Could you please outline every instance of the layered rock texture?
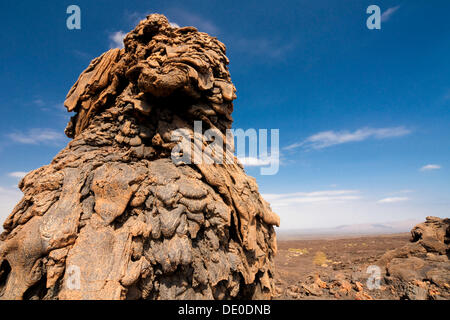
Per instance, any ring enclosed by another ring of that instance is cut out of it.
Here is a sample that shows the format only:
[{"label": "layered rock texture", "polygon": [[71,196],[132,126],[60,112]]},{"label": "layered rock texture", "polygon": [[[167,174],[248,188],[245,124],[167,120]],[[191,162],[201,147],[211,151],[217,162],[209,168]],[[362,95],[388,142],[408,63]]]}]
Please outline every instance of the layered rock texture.
[{"label": "layered rock texture", "polygon": [[[4,223],[4,231],[0,239],[0,299],[271,299],[273,292],[273,257],[276,252],[274,225],[279,225],[279,219],[260,195],[255,180],[247,176],[237,159],[221,164],[173,162],[170,154],[177,143],[171,136],[176,129],[183,129],[190,137],[194,137],[194,121],[202,121],[202,130],[211,129],[225,140],[226,130],[231,127],[235,89],[230,79],[224,45],[216,39],[191,27],[173,28],[164,16],[154,14],[149,16],[124,38],[124,49],[113,49],[94,59],[69,92],[65,104],[68,111],[75,113],[66,129],[66,134],[73,139],[49,164],[28,174],[19,184],[24,196]],[[207,150],[209,141],[202,139],[196,146],[197,150]]]},{"label": "layered rock texture", "polygon": [[385,267],[385,282],[392,285],[398,296],[402,299],[420,300],[431,299],[450,299],[450,219],[441,219],[437,217],[427,217],[426,221],[414,227],[411,231],[411,242],[403,247],[389,251],[379,260],[378,265]]}]

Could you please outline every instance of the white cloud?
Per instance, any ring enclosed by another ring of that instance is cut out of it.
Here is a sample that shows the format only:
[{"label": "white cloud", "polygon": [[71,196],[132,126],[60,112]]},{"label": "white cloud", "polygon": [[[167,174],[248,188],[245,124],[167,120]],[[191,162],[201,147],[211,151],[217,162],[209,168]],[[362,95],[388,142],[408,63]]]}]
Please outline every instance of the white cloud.
[{"label": "white cloud", "polygon": [[326,191],[303,192],[280,194],[263,194],[263,198],[267,201],[271,203],[273,207],[289,206],[301,203],[315,203],[351,201],[361,199],[360,192],[357,190],[324,190]]},{"label": "white cloud", "polygon": [[353,132],[345,131],[323,131],[306,138],[304,141],[290,145],[284,148],[286,150],[291,150],[300,147],[308,149],[321,149],[332,146],[352,142],[360,142],[371,138],[378,139],[383,139],[403,136],[411,133],[411,130],[405,128],[401,126],[402,127],[380,128],[369,128],[367,127],[359,129]]},{"label": "white cloud", "polygon": [[6,188],[0,187],[0,233],[2,230],[3,223],[12,211],[17,203],[19,202],[23,195],[21,191],[16,187],[17,188]]},{"label": "white cloud", "polygon": [[407,201],[410,199],[406,197],[387,197],[389,198],[385,198],[378,201],[378,203],[394,203]]},{"label": "white cloud", "polygon": [[173,22],[170,22],[170,25],[174,28],[180,28],[180,27],[177,23]]},{"label": "white cloud", "polygon": [[8,176],[16,178],[20,178],[20,179],[24,177],[29,173],[26,172],[19,171],[17,172],[12,172],[8,174]]},{"label": "white cloud", "polygon": [[63,140],[64,136],[59,132],[53,129],[43,128],[36,128],[28,130],[27,132],[15,132],[7,135],[11,140],[18,143],[27,144],[37,144],[54,143]]},{"label": "white cloud", "polygon": [[260,155],[259,157],[245,156],[241,156],[237,155],[238,158],[241,163],[245,166],[264,166],[272,164],[280,164],[280,153],[277,151],[272,150],[272,153],[269,155]]},{"label": "white cloud", "polygon": [[243,158],[239,158],[240,162],[245,166],[265,166],[270,164],[272,160],[268,159],[263,159],[252,157],[245,157]]},{"label": "white cloud", "polygon": [[381,21],[383,22],[388,21],[391,17],[400,7],[400,5],[392,7],[391,7],[384,11],[381,16]]},{"label": "white cloud", "polygon": [[123,48],[124,46],[123,41],[126,35],[126,33],[120,30],[118,31],[113,33],[109,35],[110,43],[110,47],[113,48]]},{"label": "white cloud", "polygon": [[419,169],[421,170],[419,171],[426,171],[437,170],[441,169],[441,166],[436,164],[427,164],[429,165],[425,165]]}]

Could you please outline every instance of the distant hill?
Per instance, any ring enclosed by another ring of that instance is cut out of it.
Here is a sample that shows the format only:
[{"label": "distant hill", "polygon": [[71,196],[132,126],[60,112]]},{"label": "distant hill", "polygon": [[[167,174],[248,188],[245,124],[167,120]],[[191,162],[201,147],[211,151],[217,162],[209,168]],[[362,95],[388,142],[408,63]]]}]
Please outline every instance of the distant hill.
[{"label": "distant hill", "polygon": [[278,229],[277,232],[278,239],[291,239],[312,238],[316,238],[320,236],[341,236],[387,234],[391,234],[409,232],[416,224],[423,222],[420,220],[409,219],[411,220],[396,221],[392,222],[380,223],[347,225],[343,225],[332,228],[297,229],[288,230]]}]

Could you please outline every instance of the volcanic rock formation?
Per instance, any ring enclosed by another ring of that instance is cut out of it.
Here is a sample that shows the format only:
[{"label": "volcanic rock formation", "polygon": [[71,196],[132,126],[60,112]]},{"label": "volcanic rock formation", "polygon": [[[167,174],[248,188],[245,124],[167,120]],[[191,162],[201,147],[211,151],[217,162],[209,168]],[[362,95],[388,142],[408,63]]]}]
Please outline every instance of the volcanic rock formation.
[{"label": "volcanic rock formation", "polygon": [[386,268],[384,280],[389,284],[393,286],[399,297],[403,299],[418,300],[433,299],[437,298],[446,299],[450,299],[450,264],[449,260],[450,256],[450,219],[442,219],[430,216],[426,218],[425,222],[417,225],[411,231],[411,242],[400,248],[386,252],[381,258],[377,264]]},{"label": "volcanic rock formation", "polygon": [[[273,225],[279,225],[279,218],[261,197],[254,179],[245,175],[242,165],[231,155],[232,161],[220,164],[173,162],[170,154],[177,143],[171,136],[176,129],[183,129],[192,139],[194,135],[194,121],[202,121],[203,130],[211,129],[225,140],[226,129],[231,128],[235,89],[230,79],[224,45],[216,39],[191,27],[173,28],[163,15],[151,14],[124,38],[124,49],[113,49],[94,59],[69,92],[65,104],[68,111],[75,113],[66,129],[66,134],[73,139],[48,165],[31,172],[18,185],[25,195],[4,223],[4,231],[0,238],[0,299],[190,299],[271,298],[273,291],[273,257],[276,252],[276,240]],[[200,151],[208,149],[208,139],[203,139],[195,147]]]}]

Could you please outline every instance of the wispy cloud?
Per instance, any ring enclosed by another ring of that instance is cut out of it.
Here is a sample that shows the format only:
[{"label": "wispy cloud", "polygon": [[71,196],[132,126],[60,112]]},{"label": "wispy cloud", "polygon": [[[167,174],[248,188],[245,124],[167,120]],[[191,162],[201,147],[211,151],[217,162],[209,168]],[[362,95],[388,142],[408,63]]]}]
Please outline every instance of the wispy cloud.
[{"label": "wispy cloud", "polygon": [[427,164],[420,168],[420,171],[428,171],[437,170],[441,169],[441,165],[435,164]]},{"label": "wispy cloud", "polygon": [[272,205],[277,207],[284,206],[288,206],[302,203],[335,202],[350,201],[357,200],[361,199],[360,192],[359,190],[323,190],[325,191],[303,192],[280,194],[264,194],[263,196],[265,200],[269,201]]},{"label": "wispy cloud", "polygon": [[381,21],[384,22],[389,20],[392,16],[400,7],[400,5],[392,7],[391,7],[384,11],[381,16]]},{"label": "wispy cloud", "polygon": [[95,56],[87,52],[80,50],[75,50],[74,49],[73,54],[76,56],[83,59],[87,59],[91,60],[96,57]]},{"label": "wispy cloud", "polygon": [[34,109],[38,109],[45,112],[50,112],[53,116],[55,115],[59,117],[64,116],[65,121],[69,120],[68,119],[69,115],[64,107],[64,101],[61,96],[56,97],[43,97],[39,95],[35,95],[32,99],[23,100],[21,103]]},{"label": "wispy cloud", "polygon": [[[214,35],[218,35],[220,31],[216,24],[212,21],[204,17],[186,10],[177,8],[178,9],[172,9],[168,10],[167,16],[173,18],[173,20],[169,19],[174,26],[192,26],[196,27],[200,31],[205,32]],[[176,20],[177,23],[172,22]]]},{"label": "wispy cloud", "polygon": [[378,203],[394,203],[407,201],[410,199],[407,197],[387,197],[389,198],[384,198],[378,201]]},{"label": "wispy cloud", "polygon": [[123,48],[124,46],[123,40],[126,35],[126,33],[121,30],[109,34],[110,46],[110,48]]},{"label": "wispy cloud", "polygon": [[15,172],[12,172],[7,175],[14,178],[20,178],[20,179],[24,177],[29,173],[26,172],[19,171]]},{"label": "wispy cloud", "polygon": [[64,136],[60,132],[53,129],[43,128],[35,128],[29,130],[25,132],[14,132],[7,135],[13,142],[24,144],[47,144],[56,143],[63,140]]},{"label": "wispy cloud", "polygon": [[34,104],[40,107],[42,107],[46,105],[46,104],[42,99],[38,98],[36,99],[35,99],[31,102]]},{"label": "wispy cloud", "polygon": [[444,94],[442,98],[443,98],[444,101],[446,101],[450,100],[450,89],[447,89],[447,90]]},{"label": "wispy cloud", "polygon": [[132,27],[136,26],[141,20],[145,19],[148,14],[140,12],[136,12],[136,11],[131,12],[127,10],[125,13],[125,15],[126,19],[130,22]]},{"label": "wispy cloud", "polygon": [[411,133],[411,130],[404,127],[380,128],[370,128],[366,127],[366,128],[359,129],[353,132],[347,131],[324,131],[313,135],[300,142],[288,146],[283,149],[290,150],[302,147],[308,149],[321,149],[337,145],[346,143],[363,141],[371,138],[376,139],[383,139],[404,136]]},{"label": "wispy cloud", "polygon": [[294,49],[297,43],[295,40],[286,43],[282,43],[273,39],[261,38],[256,38],[252,39],[248,38],[230,38],[230,48],[243,52],[247,55],[252,56],[263,56],[273,58],[279,58],[283,57],[290,51]]}]

